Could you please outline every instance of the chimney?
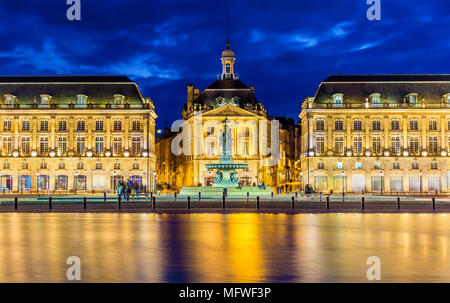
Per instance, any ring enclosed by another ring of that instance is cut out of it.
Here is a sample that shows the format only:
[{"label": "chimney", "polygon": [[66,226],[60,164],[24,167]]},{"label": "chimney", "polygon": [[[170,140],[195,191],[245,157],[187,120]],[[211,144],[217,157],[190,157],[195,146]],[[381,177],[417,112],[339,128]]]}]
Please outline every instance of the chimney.
[{"label": "chimney", "polygon": [[200,92],[199,88],[194,88],[193,98],[194,102],[198,97],[200,93]]},{"label": "chimney", "polygon": [[254,94],[255,90],[254,86],[252,84],[250,87],[251,92]]},{"label": "chimney", "polygon": [[194,94],[193,91],[193,84],[187,84],[187,111],[190,111],[190,109],[193,105]]}]

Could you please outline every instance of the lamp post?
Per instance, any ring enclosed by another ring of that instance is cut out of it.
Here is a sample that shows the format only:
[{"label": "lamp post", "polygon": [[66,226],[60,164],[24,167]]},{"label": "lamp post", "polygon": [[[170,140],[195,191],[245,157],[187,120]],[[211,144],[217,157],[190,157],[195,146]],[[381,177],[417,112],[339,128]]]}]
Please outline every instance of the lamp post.
[{"label": "lamp post", "polygon": [[157,189],[156,191],[156,188],[157,180],[156,176],[156,172],[153,173],[154,176],[153,189],[156,194]]},{"label": "lamp post", "polygon": [[116,180],[116,171],[114,171],[113,174],[113,180],[114,194],[116,194],[116,187],[117,189]]},{"label": "lamp post", "polygon": [[343,201],[344,203],[345,195],[345,171],[342,171],[342,189]]},{"label": "lamp post", "polygon": [[75,176],[74,181],[74,193],[76,196],[77,190],[78,177],[78,173],[76,170],[74,173]]},{"label": "lamp post", "polygon": [[39,179],[40,173],[38,172],[36,173],[37,181],[36,179],[37,191],[38,196],[39,194]]},{"label": "lamp post", "polygon": [[420,177],[420,194],[422,194],[422,179],[423,173],[421,169],[419,173]]},{"label": "lamp post", "polygon": [[303,181],[303,172],[300,172],[300,175],[301,189],[299,190],[304,191],[303,186],[304,188],[303,184],[304,186]]},{"label": "lamp post", "polygon": [[382,170],[381,175],[381,195],[383,195],[384,189],[384,173]]}]

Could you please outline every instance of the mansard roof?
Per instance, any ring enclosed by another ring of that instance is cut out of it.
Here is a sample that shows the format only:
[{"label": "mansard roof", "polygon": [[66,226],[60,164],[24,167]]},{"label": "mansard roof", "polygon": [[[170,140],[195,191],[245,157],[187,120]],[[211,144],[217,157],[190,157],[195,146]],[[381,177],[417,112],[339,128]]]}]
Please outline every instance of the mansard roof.
[{"label": "mansard roof", "polygon": [[331,103],[333,94],[342,94],[346,103],[359,103],[363,102],[371,95],[375,93],[379,93],[382,100],[388,103],[402,103],[407,95],[412,94],[417,94],[418,100],[424,100],[428,103],[440,103],[444,95],[450,93],[450,75],[416,74],[409,74],[405,75],[396,74],[392,75],[331,75],[321,83],[316,93],[314,100],[315,103]]}]

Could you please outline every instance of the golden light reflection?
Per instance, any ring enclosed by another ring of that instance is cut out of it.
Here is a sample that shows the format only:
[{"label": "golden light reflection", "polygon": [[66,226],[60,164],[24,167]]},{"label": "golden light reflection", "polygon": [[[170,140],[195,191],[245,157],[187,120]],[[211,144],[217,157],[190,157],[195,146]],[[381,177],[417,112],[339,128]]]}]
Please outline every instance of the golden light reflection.
[{"label": "golden light reflection", "polygon": [[82,260],[82,282],[266,282],[366,282],[367,257],[376,256],[381,258],[382,282],[450,282],[450,264],[448,254],[450,231],[450,223],[447,216],[430,214],[411,214],[407,216],[395,214],[302,214],[298,215],[274,214],[160,214],[31,214],[0,214],[0,282],[65,282],[66,260],[68,256],[77,256]]}]

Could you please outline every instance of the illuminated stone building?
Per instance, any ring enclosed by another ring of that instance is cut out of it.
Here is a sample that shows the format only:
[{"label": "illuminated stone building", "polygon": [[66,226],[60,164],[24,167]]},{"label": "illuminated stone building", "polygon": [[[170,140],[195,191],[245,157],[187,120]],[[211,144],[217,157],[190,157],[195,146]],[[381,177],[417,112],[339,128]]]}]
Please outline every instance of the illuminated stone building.
[{"label": "illuminated stone building", "polygon": [[253,86],[249,87],[239,80],[238,75],[234,73],[235,53],[228,47],[223,51],[221,56],[222,72],[215,81],[206,89],[202,91],[191,84],[187,84],[187,101],[182,111],[182,118],[194,129],[195,116],[201,116],[201,129],[199,137],[192,131],[190,143],[193,147],[196,142],[201,142],[202,152],[195,155],[184,155],[176,156],[171,151],[171,142],[178,134],[167,132],[159,138],[156,144],[158,162],[157,166],[158,182],[162,187],[177,190],[184,186],[211,186],[217,173],[204,167],[208,163],[216,163],[219,159],[220,148],[219,139],[222,128],[222,121],[226,118],[231,121],[233,132],[233,149],[234,161],[248,164],[248,170],[238,171],[238,178],[243,185],[256,185],[263,182],[268,186],[282,185],[297,180],[295,176],[294,154],[289,151],[291,137],[289,131],[300,126],[293,127],[293,120],[280,121],[279,132],[280,141],[279,157],[275,160],[276,164],[272,166],[268,164],[269,155],[263,155],[260,141],[261,123],[267,123],[268,142],[266,146],[270,145],[271,122],[273,118],[268,114],[264,105],[257,100]]},{"label": "illuminated stone building", "polygon": [[314,97],[308,98],[303,102],[300,118],[302,119],[302,143],[301,166],[304,184],[311,184],[315,191],[320,192],[334,191],[386,193],[397,192],[412,193],[429,192],[448,193],[450,189],[450,169],[449,165],[450,143],[450,75],[337,75],[329,77],[321,83]]},{"label": "illuminated stone building", "polygon": [[155,114],[153,101],[142,96],[136,84],[125,76],[4,76],[0,79],[0,135],[1,143],[0,184],[1,190],[17,192],[52,192],[56,193],[106,191],[112,191],[119,180],[131,179],[153,190],[155,177]]}]

